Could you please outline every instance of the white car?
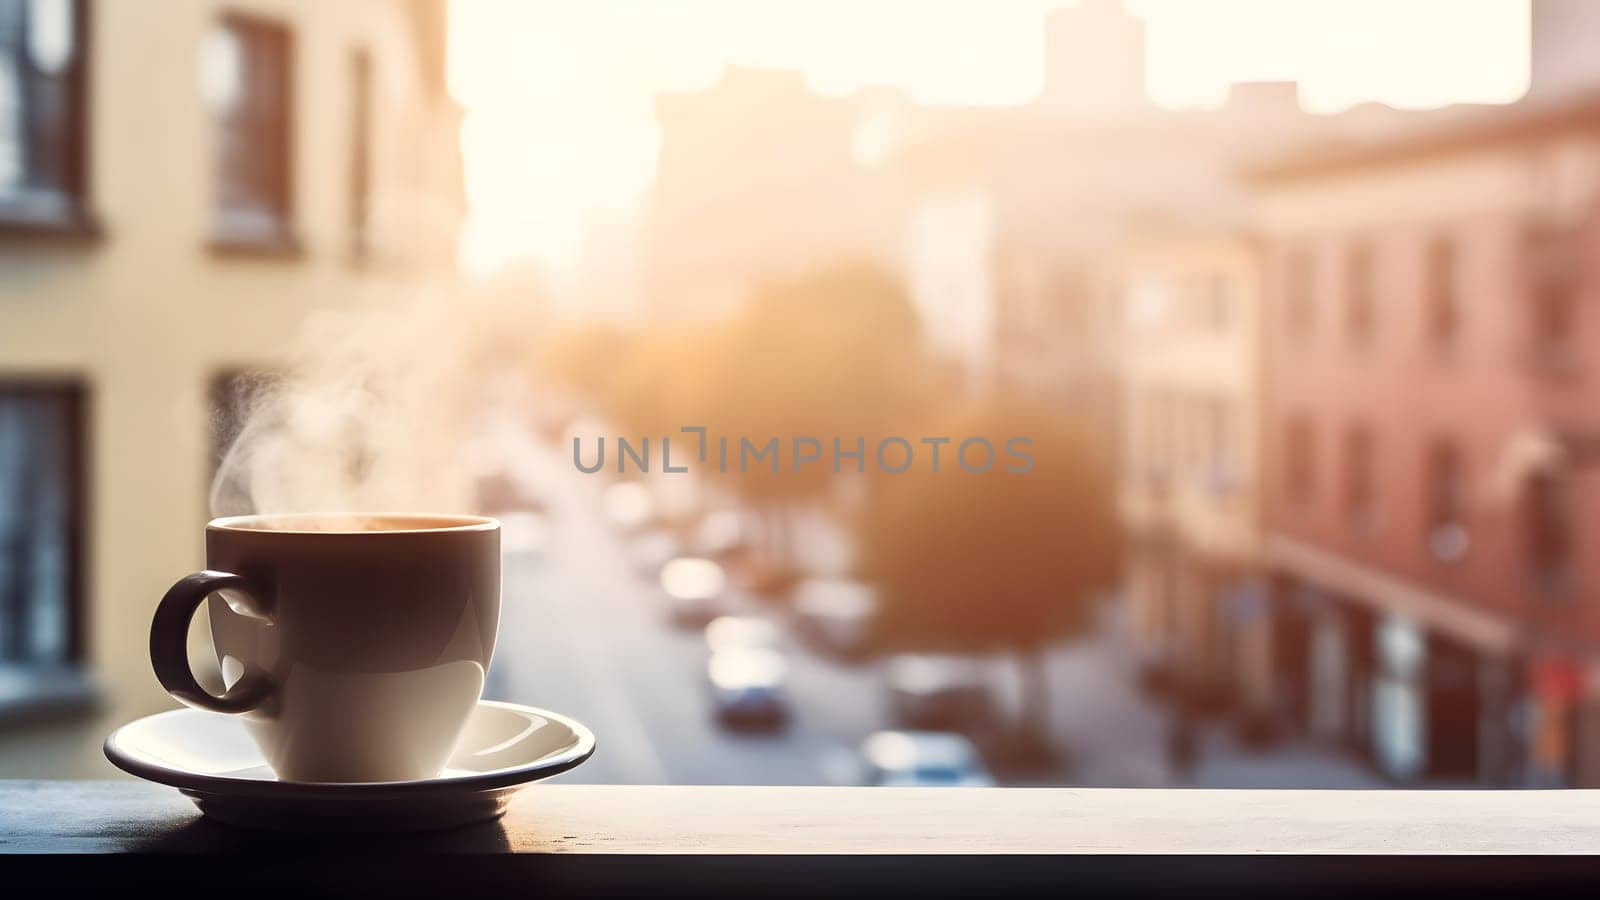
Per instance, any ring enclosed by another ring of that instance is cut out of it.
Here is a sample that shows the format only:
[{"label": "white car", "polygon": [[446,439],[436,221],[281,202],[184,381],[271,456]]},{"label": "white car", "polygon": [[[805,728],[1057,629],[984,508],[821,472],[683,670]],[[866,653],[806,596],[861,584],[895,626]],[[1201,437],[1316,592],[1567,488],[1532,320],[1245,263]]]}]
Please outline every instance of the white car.
[{"label": "white car", "polygon": [[712,560],[690,557],[679,557],[668,561],[660,568],[659,583],[667,604],[669,618],[676,624],[688,627],[706,625],[724,612],[727,606],[727,576],[722,567]]},{"label": "white car", "polygon": [[714,653],[723,650],[746,649],[777,649],[781,642],[781,633],[776,624],[766,619],[747,616],[720,616],[709,623],[705,630],[705,638],[708,649]]},{"label": "white car", "polygon": [[635,481],[620,481],[606,486],[601,497],[602,515],[607,522],[621,533],[629,533],[641,529],[651,521],[655,513],[655,505],[649,490],[645,485]]},{"label": "white car", "polygon": [[885,667],[884,675],[890,710],[896,724],[905,728],[972,733],[991,723],[994,717],[994,703],[987,670],[979,661],[965,657],[929,654],[904,654],[892,658]]},{"label": "white car", "polygon": [[916,731],[882,731],[869,736],[861,747],[869,784],[884,786],[992,786],[994,782],[970,740],[955,733]]},{"label": "white car", "polygon": [[662,571],[664,566],[683,553],[682,543],[672,533],[662,529],[649,528],[631,537],[626,546],[626,552],[630,562],[637,573],[644,578],[656,578]]},{"label": "white car", "polygon": [[744,517],[738,510],[727,509],[711,512],[704,516],[695,529],[691,543],[694,552],[705,557],[725,560],[749,548],[751,539]]},{"label": "white car", "polygon": [[814,578],[798,584],[793,597],[793,609],[799,624],[806,635],[826,649],[845,655],[857,654],[864,650],[871,634],[872,621],[877,609],[876,594],[870,585],[848,579]]},{"label": "white car", "polygon": [[707,677],[717,719],[731,727],[766,728],[781,727],[788,719],[789,706],[785,684],[787,666],[782,656],[775,650],[751,647],[720,649],[713,653],[707,663]]}]

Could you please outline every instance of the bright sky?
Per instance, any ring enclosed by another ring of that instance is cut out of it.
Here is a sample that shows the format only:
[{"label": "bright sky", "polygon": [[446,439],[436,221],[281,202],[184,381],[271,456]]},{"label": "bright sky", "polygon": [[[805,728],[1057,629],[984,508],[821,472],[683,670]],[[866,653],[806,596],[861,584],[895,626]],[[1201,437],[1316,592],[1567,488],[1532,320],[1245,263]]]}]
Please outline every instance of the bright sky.
[{"label": "bright sky", "polygon": [[[648,183],[657,147],[650,102],[654,92],[706,86],[729,63],[803,69],[816,90],[839,94],[867,84],[896,84],[934,105],[1023,103],[1038,93],[1042,71],[1041,15],[1073,0],[451,0],[451,90],[467,111],[462,137],[470,211],[461,251],[469,271],[484,273],[526,258],[552,270],[571,265],[581,251],[586,222],[625,214]],[[1312,112],[1333,112],[1370,99],[1410,108],[1460,102],[1510,102],[1522,94],[1528,82],[1529,0],[1127,0],[1126,7],[1147,20],[1147,83],[1152,99],[1167,107],[1216,105],[1234,80],[1300,80],[1302,103]]]}]

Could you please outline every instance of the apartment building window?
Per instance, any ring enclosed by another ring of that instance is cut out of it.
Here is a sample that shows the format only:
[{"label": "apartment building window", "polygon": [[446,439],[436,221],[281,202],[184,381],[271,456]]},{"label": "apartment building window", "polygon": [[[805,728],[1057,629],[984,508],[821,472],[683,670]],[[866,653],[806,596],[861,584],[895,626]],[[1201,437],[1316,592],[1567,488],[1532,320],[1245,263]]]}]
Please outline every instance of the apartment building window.
[{"label": "apartment building window", "polygon": [[1447,238],[1439,238],[1429,246],[1426,270],[1426,321],[1428,337],[1437,349],[1448,350],[1455,342],[1460,326],[1461,301],[1460,297],[1457,254],[1455,244]]},{"label": "apartment building window", "polygon": [[0,229],[93,233],[85,211],[86,173],[87,8],[84,0],[0,0]]},{"label": "apartment building window", "polygon": [[370,251],[369,240],[372,152],[372,121],[373,77],[371,55],[366,49],[358,49],[351,56],[350,162],[348,212],[352,258],[364,259]]},{"label": "apartment building window", "polygon": [[296,246],[293,234],[293,39],[288,27],[267,20],[231,13],[219,20],[203,47],[202,72],[206,100],[213,110],[216,130],[217,182],[213,213],[214,238],[217,249],[273,253],[293,252]]},{"label": "apartment building window", "polygon": [[1426,486],[1427,544],[1432,557],[1442,562],[1457,562],[1464,558],[1469,546],[1469,535],[1466,524],[1467,490],[1460,453],[1453,441],[1440,440],[1429,449],[1426,462]]},{"label": "apartment building window", "polygon": [[1149,393],[1146,402],[1146,476],[1152,487],[1161,488],[1166,486],[1171,476],[1176,459],[1176,399],[1163,391],[1157,390]]},{"label": "apartment building window", "polygon": [[1313,258],[1309,250],[1301,250],[1290,253],[1287,263],[1286,284],[1286,323],[1289,334],[1296,339],[1306,339],[1311,335],[1315,316],[1315,270]]},{"label": "apartment building window", "polygon": [[1364,345],[1372,340],[1375,324],[1375,268],[1372,248],[1364,243],[1355,246],[1350,252],[1347,264],[1345,291],[1346,295],[1346,333],[1353,344]]},{"label": "apartment building window", "polygon": [[[265,403],[281,383],[281,374],[267,370],[251,368],[226,368],[213,375],[208,386],[210,413],[210,427],[213,451],[213,466],[219,463],[241,434],[251,414]],[[215,469],[206,475],[208,482]]]},{"label": "apartment building window", "polygon": [[1352,530],[1361,533],[1371,532],[1376,526],[1376,497],[1374,471],[1373,437],[1370,429],[1363,425],[1354,425],[1347,430],[1344,441],[1344,474],[1343,485],[1345,514]]},{"label": "apartment building window", "polygon": [[1564,592],[1571,587],[1574,546],[1575,509],[1571,483],[1560,472],[1543,471],[1530,476],[1526,485],[1526,531],[1529,563],[1535,583],[1543,590],[1553,593]]},{"label": "apartment building window", "polygon": [[1219,495],[1231,493],[1236,486],[1230,432],[1232,417],[1227,401],[1219,396],[1206,399],[1203,408],[1207,462],[1207,483],[1212,492]]},{"label": "apartment building window", "polygon": [[1312,429],[1309,420],[1303,416],[1297,416],[1286,422],[1284,440],[1284,494],[1291,503],[1302,506],[1309,503],[1314,493],[1315,465]]},{"label": "apartment building window", "polygon": [[1542,276],[1532,287],[1533,349],[1537,364],[1560,367],[1570,363],[1577,316],[1576,292],[1570,278],[1562,274]]},{"label": "apartment building window", "polygon": [[0,665],[33,669],[75,662],[82,652],[84,442],[83,437],[84,402],[82,388],[76,384],[0,382]]},{"label": "apartment building window", "polygon": [[1535,367],[1548,370],[1564,370],[1576,361],[1574,344],[1578,322],[1578,287],[1575,276],[1578,265],[1578,243],[1572,229],[1548,224],[1539,224],[1529,228],[1524,237],[1524,267],[1529,303],[1530,361]]}]

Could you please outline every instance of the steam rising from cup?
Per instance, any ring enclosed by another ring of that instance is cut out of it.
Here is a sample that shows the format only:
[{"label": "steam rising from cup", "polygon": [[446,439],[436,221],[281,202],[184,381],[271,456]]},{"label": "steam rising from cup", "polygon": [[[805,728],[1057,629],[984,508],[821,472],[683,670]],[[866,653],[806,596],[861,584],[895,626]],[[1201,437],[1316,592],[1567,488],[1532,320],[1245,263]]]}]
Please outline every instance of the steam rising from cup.
[{"label": "steam rising from cup", "polygon": [[392,297],[371,307],[320,312],[308,318],[278,377],[266,376],[248,395],[246,408],[233,411],[243,423],[219,464],[208,499],[213,516],[271,513],[403,511],[472,511],[477,477],[497,461],[487,438],[496,419],[519,412],[531,359],[531,306],[525,298],[448,297],[397,303]]}]

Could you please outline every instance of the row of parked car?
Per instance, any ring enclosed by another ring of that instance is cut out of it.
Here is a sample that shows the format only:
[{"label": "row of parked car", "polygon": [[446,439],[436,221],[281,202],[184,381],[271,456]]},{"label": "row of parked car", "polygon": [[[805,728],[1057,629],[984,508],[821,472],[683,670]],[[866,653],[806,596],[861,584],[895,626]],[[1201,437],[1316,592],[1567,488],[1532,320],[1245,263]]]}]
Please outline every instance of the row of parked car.
[{"label": "row of parked car", "polygon": [[[775,731],[788,727],[794,717],[786,636],[792,632],[814,651],[848,665],[871,656],[871,624],[876,605],[871,585],[840,576],[798,578],[777,608],[755,609],[738,599],[748,593],[731,573],[752,551],[739,511],[724,509],[705,514],[691,527],[671,527],[653,517],[648,490],[639,482],[617,482],[605,491],[605,515],[624,536],[632,565],[641,577],[658,585],[665,619],[677,628],[702,630],[707,651],[704,676],[712,712],[721,726],[733,730]],[[888,785],[987,785],[993,782],[970,735],[994,720],[993,695],[984,667],[973,660],[932,655],[899,655],[882,667],[894,729],[873,733],[859,747],[867,782]]]}]

